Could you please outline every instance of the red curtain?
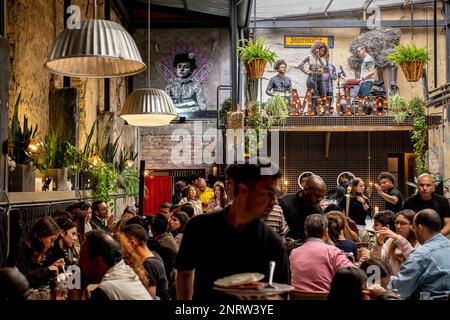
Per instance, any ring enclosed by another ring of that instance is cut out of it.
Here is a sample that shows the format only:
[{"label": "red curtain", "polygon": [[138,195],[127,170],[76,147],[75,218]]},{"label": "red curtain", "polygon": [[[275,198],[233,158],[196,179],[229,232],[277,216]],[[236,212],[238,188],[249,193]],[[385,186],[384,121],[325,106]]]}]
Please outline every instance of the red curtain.
[{"label": "red curtain", "polygon": [[145,185],[147,189],[144,200],[144,215],[150,215],[158,213],[161,205],[164,202],[171,202],[171,176],[145,176]]}]

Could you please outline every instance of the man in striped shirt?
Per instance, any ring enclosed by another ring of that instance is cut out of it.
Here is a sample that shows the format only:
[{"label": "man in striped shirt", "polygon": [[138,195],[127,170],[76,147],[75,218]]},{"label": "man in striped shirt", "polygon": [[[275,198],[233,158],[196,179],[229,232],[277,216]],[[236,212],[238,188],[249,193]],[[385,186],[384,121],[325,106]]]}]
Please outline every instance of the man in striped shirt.
[{"label": "man in striped shirt", "polygon": [[289,230],[289,228],[286,222],[283,212],[282,208],[278,205],[274,205],[273,209],[272,210],[263,220],[269,227],[281,237],[284,239],[285,236]]}]

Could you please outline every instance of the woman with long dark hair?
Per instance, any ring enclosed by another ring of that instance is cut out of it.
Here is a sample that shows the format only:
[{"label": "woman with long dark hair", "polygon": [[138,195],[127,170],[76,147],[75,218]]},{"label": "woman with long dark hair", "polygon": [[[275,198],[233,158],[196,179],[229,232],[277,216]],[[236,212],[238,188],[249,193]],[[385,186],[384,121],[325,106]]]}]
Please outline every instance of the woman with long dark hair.
[{"label": "woman with long dark hair", "polygon": [[184,232],[186,225],[190,218],[189,217],[186,213],[182,211],[177,211],[179,212],[174,213],[170,219],[169,222],[169,227],[172,234],[178,246],[179,247],[181,243]]},{"label": "woman with long dark hair", "polygon": [[350,194],[351,195],[344,197],[340,204],[340,207],[343,208],[346,215],[352,219],[357,225],[359,233],[360,238],[364,238],[362,236],[365,232],[366,223],[365,221],[367,216],[370,216],[371,212],[371,207],[368,198],[364,194],[365,186],[364,181],[360,178],[356,178],[352,180]]},{"label": "woman with long dark hair", "polygon": [[379,231],[376,232],[377,240],[371,252],[371,256],[378,258],[388,265],[390,274],[395,276],[399,271],[402,264],[409,256],[416,247],[420,245],[416,238],[414,231],[412,230],[413,220],[416,212],[406,209],[397,213],[394,224],[395,224],[395,231],[383,226]]},{"label": "woman with long dark hair", "polygon": [[56,219],[56,223],[57,223],[60,229],[60,233],[53,247],[49,251],[47,260],[50,262],[63,258],[66,265],[76,264],[79,258],[79,251],[76,250],[75,245],[78,239],[78,224],[72,220],[68,218],[61,217],[61,218]]},{"label": "woman with long dark hair", "polygon": [[54,220],[51,217],[47,216],[42,218],[33,224],[29,238],[19,243],[14,252],[9,254],[6,266],[15,267],[26,277],[29,282],[31,287],[36,288],[43,285],[47,285],[49,281],[55,278],[60,267],[64,266],[64,259],[60,259],[48,263],[46,262],[47,252],[53,245],[60,233],[60,229]]},{"label": "woman with long dark hair", "polygon": [[207,210],[207,212],[209,211],[221,209],[225,207],[227,205],[228,201],[227,197],[223,183],[218,181],[214,185],[214,197],[210,199]]}]

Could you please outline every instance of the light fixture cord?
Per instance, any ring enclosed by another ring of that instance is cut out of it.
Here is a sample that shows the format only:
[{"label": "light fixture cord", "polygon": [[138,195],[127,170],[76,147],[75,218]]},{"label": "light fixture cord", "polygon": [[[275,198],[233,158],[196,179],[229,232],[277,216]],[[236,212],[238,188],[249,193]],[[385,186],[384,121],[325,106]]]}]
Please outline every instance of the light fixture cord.
[{"label": "light fixture cord", "polygon": [[94,0],[94,19],[97,19],[97,0]]}]

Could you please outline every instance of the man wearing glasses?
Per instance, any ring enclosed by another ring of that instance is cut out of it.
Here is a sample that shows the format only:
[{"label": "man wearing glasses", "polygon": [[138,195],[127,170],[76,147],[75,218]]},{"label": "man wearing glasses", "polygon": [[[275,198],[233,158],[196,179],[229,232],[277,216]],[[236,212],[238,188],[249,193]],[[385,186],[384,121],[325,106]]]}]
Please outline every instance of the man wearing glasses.
[{"label": "man wearing glasses", "polygon": [[397,289],[403,299],[417,299],[420,293],[427,293],[433,299],[443,299],[449,291],[450,275],[450,241],[440,233],[441,227],[441,220],[438,214],[433,209],[424,209],[416,214],[414,218],[412,227],[421,246],[416,248],[402,265],[397,276],[392,277],[388,286],[391,289]]}]

